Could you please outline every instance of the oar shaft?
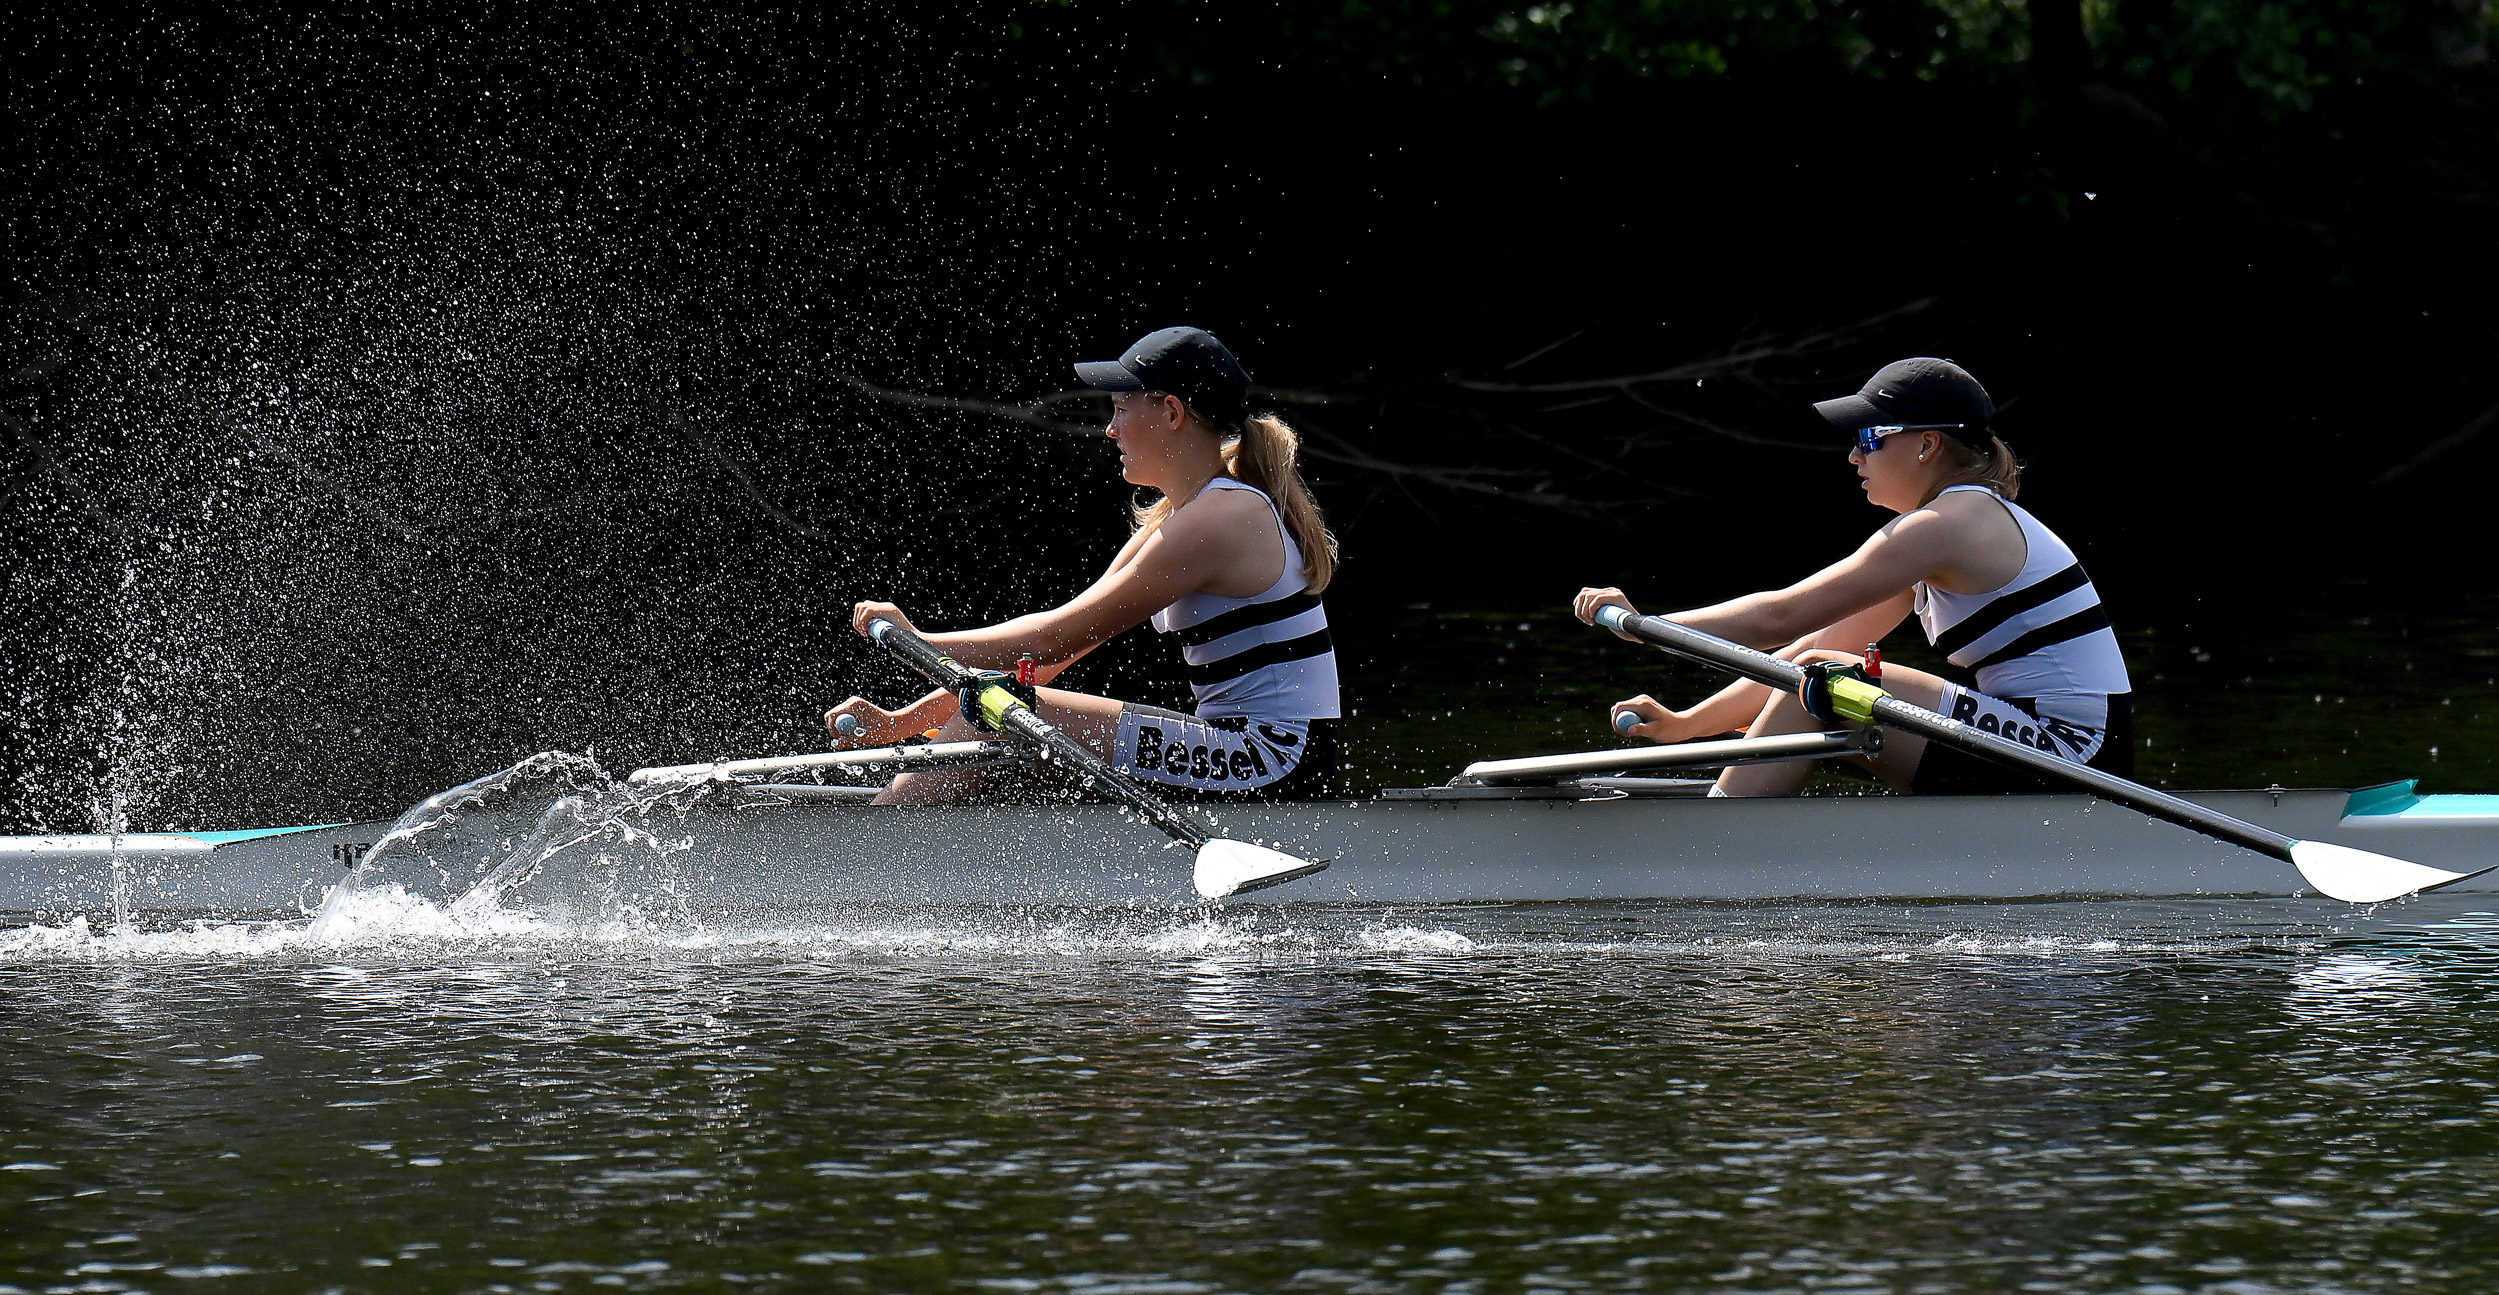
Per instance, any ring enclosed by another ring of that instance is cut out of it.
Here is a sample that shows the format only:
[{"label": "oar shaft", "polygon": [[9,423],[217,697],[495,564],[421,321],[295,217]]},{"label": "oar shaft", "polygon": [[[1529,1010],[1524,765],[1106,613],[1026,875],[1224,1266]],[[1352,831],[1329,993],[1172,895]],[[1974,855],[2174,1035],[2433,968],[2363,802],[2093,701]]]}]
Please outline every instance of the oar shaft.
[{"label": "oar shaft", "polygon": [[2297,839],[2232,817],[2092,767],[1991,734],[1892,697],[1885,697],[1873,705],[1879,723],[2029,769],[2078,787],[2110,802],[2289,861]]},{"label": "oar shaft", "polygon": [[1057,729],[995,682],[941,652],[913,634],[883,619],[870,622],[870,639],[939,687],[955,690],[978,684],[984,713],[993,716],[1000,728],[1040,749],[1045,758],[1074,770],[1114,799],[1130,807],[1169,836],[1193,846],[1205,846],[1209,836],[1179,812],[1133,784],[1079,740]]},{"label": "oar shaft", "polygon": [[876,619],[869,623],[870,640],[939,686],[949,688],[958,687],[973,675],[971,669],[948,657],[920,638],[886,620]]},{"label": "oar shaft", "polygon": [[1046,722],[1030,708],[1019,704],[1005,709],[1000,716],[1003,727],[1042,748],[1049,758],[1083,775],[1099,789],[1134,810],[1171,837],[1193,846],[1205,846],[1209,836],[1166,804],[1135,786],[1083,743]]},{"label": "oar shaft", "polygon": [[628,783],[641,784],[675,780],[736,779],[797,771],[830,770],[848,773],[889,774],[941,768],[970,768],[1031,760],[1031,753],[1021,746],[993,740],[861,749],[804,755],[640,768],[627,775]]},{"label": "oar shaft", "polygon": [[[2297,840],[2093,768],[1984,731],[1886,695],[1872,702],[1875,722],[2072,784],[2108,801],[2288,861]],[[1731,672],[1782,691],[1796,691],[1804,675],[1801,666],[1670,620],[1608,607],[1600,609],[1598,620],[1661,650]]]}]

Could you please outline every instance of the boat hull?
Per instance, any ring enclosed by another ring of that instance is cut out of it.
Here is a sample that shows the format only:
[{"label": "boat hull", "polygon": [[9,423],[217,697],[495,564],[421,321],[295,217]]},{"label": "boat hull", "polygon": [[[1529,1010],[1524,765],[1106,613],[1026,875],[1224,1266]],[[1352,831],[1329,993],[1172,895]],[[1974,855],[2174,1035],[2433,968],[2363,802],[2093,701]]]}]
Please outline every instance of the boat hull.
[{"label": "boat hull", "polygon": [[[2076,794],[1931,798],[1875,796],[1742,801],[1691,797],[1390,799],[1219,808],[1222,832],[1334,863],[1319,875],[1257,895],[1256,901],[1454,902],[1552,900],[2037,900],[2061,897],[2299,897],[2309,893],[2290,865]],[[849,804],[758,803],[669,804],[611,819],[535,865],[509,901],[526,907],[658,898],[695,913],[832,904],[1193,905],[1188,856],[1110,805],[883,808]],[[0,911],[44,921],[115,910],[152,914],[262,916],[310,912],[389,826],[367,822],[203,844],[186,838],[0,838]],[[2346,813],[2356,797],[2339,790],[2195,793],[2196,802],[2303,840],[2327,840],[2465,872],[2499,861],[2499,815]],[[456,898],[492,863],[450,844],[430,854],[404,846],[377,857],[388,880],[432,899]],[[472,838],[511,841],[527,825],[500,822]],[[2499,892],[2497,874],[2465,882],[2459,894]]]}]

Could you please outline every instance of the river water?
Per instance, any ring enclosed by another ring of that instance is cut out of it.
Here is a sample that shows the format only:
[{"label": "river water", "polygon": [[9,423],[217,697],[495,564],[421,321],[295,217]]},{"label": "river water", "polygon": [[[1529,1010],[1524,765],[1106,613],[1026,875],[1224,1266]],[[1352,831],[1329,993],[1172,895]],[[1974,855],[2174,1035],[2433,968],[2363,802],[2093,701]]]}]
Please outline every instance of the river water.
[{"label": "river water", "polygon": [[1492,905],[1413,909],[1293,904],[1232,910],[787,912],[732,928],[562,930],[513,911],[452,923],[425,909],[377,909],[344,935],[282,921],[105,935],[77,926],[0,931],[0,1289],[30,1291],[943,1290],[1148,1295],[1220,1291],[2210,1291],[2487,1289],[2499,1244],[2499,1026],[2487,1009],[2499,946],[2459,933],[2324,940],[2234,924],[2218,907],[2148,902],[1995,906]]}]

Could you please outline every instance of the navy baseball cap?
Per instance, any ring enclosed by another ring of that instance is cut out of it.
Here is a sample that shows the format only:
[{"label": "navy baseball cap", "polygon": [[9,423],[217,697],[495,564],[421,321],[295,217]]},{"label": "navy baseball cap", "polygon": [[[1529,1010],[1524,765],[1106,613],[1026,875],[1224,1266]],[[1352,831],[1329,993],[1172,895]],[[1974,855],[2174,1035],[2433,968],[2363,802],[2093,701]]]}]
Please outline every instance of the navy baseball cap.
[{"label": "navy baseball cap", "polygon": [[1096,389],[1115,392],[1156,391],[1176,395],[1219,427],[1233,428],[1245,420],[1249,376],[1236,357],[1211,334],[1199,328],[1180,326],[1158,330],[1138,340],[1116,361],[1086,362],[1074,365],[1079,380]]},{"label": "navy baseball cap", "polygon": [[1958,424],[1950,434],[1977,448],[1989,447],[1995,406],[1984,387],[1970,373],[1948,360],[1923,356],[1894,362],[1878,371],[1857,394],[1815,403],[1815,410],[1838,430],[1853,432],[1864,427],[1885,425]]}]

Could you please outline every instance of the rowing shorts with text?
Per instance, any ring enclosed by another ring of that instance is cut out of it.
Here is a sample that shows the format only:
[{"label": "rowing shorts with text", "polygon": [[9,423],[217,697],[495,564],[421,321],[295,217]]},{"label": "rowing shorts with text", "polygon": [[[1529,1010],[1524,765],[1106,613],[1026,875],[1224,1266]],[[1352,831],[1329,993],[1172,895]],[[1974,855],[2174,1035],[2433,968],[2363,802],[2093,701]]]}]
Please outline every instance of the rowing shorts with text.
[{"label": "rowing shorts with text", "polygon": [[[2134,767],[2130,694],[2065,694],[2039,698],[2000,699],[1947,682],[1941,701],[1942,714],[1971,726],[2120,777],[2132,777]],[[1912,776],[1912,787],[1918,794],[2002,794],[2065,790],[2043,776],[1929,741]]]},{"label": "rowing shorts with text", "polygon": [[1183,798],[1225,800],[1300,800],[1333,798],[1339,762],[1336,719],[1284,720],[1237,717],[1204,718],[1129,702],[1123,706],[1111,761],[1118,770],[1157,791],[1180,794]]}]

